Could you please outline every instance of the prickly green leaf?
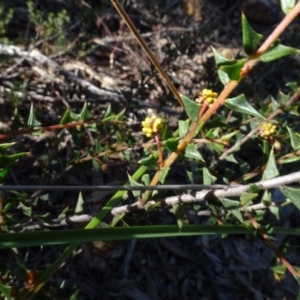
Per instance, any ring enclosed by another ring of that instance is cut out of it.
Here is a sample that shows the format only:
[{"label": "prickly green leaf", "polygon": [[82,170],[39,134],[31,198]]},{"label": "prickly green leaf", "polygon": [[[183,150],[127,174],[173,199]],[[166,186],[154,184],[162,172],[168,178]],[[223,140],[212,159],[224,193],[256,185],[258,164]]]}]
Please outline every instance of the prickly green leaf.
[{"label": "prickly green leaf", "polygon": [[208,149],[212,149],[210,150],[217,152],[219,154],[221,154],[224,150],[224,145],[223,145],[219,143],[209,143],[211,144],[207,144]]},{"label": "prickly green leaf", "polygon": [[203,184],[206,185],[210,185],[214,183],[217,179],[216,177],[211,174],[210,173],[208,169],[209,168],[203,167]]},{"label": "prickly green leaf", "polygon": [[97,128],[97,124],[95,123],[92,123],[84,125],[85,128],[91,130],[89,131],[94,132],[99,133],[99,129]]},{"label": "prickly green leaf", "polygon": [[208,139],[214,139],[218,137],[219,135],[219,133],[220,129],[218,128],[213,128],[209,129],[205,134],[205,137]]},{"label": "prickly green leaf", "polygon": [[249,104],[244,95],[245,94],[242,94],[234,98],[226,99],[225,104],[226,107],[233,111],[234,111],[251,115],[256,117],[263,118],[261,119],[265,118],[255,109]]},{"label": "prickly green leaf", "polygon": [[9,168],[0,168],[0,180],[3,180],[7,175],[9,171]]},{"label": "prickly green leaf", "polygon": [[284,158],[279,159],[278,163],[281,164],[285,164],[292,163],[296,162],[300,160],[300,156],[298,156],[294,154],[291,155],[291,156]]},{"label": "prickly green leaf", "polygon": [[276,101],[272,96],[271,98],[272,110],[273,112],[279,108],[280,107],[280,103]]},{"label": "prickly green leaf", "polygon": [[[139,183],[135,180],[128,174],[128,175],[130,186],[143,186],[143,185]],[[137,199],[140,196],[141,192],[142,191],[136,190],[131,192],[133,193],[133,194]]]},{"label": "prickly green leaf", "polygon": [[[283,105],[287,103],[290,99],[290,95],[284,94],[285,93],[281,93],[277,96],[279,96],[279,102]],[[295,114],[295,112],[291,110],[289,110],[289,112]],[[299,115],[297,112],[296,115]]]},{"label": "prickly green leaf", "polygon": [[69,115],[70,121],[79,121],[80,119],[80,114],[77,114],[71,111],[70,110]]},{"label": "prickly green leaf", "polygon": [[124,153],[123,154],[124,158],[129,165],[131,162],[131,158],[130,151],[126,150],[122,152]]},{"label": "prickly green leaf", "polygon": [[226,161],[233,163],[238,164],[238,162],[234,156],[233,154],[229,154],[231,155],[227,155],[225,158]]},{"label": "prickly green leaf", "polygon": [[279,208],[276,206],[269,206],[269,209],[272,214],[279,220],[280,220],[279,213]]},{"label": "prickly green leaf", "polygon": [[27,124],[30,127],[40,126],[41,124],[36,118],[35,110],[32,101],[31,103],[30,110],[28,119]]},{"label": "prickly green leaf", "polygon": [[286,266],[283,264],[279,265],[278,265],[271,268],[272,271],[279,274],[284,275],[286,271]]},{"label": "prickly green leaf", "polygon": [[168,174],[169,174],[170,168],[169,166],[168,168],[164,168],[160,173],[159,178],[159,182],[163,184],[164,184],[164,183],[166,179]]},{"label": "prickly green leaf", "polygon": [[122,214],[116,214],[113,218],[112,222],[111,223],[111,227],[115,227],[120,220],[122,220],[125,215],[125,213],[120,213]]},{"label": "prickly green leaf", "polygon": [[241,76],[240,77],[240,72],[245,63],[246,59],[242,59],[240,60],[233,62],[235,63],[223,65],[219,67],[220,70],[226,73],[230,81],[231,80],[239,80]]},{"label": "prickly green leaf", "polygon": [[111,104],[109,104],[105,112],[104,117],[105,118],[110,117],[112,114],[112,109]]},{"label": "prickly green leaf", "polygon": [[111,114],[111,115],[106,117],[101,120],[102,124],[103,123],[109,122],[115,119],[115,115]]},{"label": "prickly green leaf", "polygon": [[71,110],[67,109],[61,119],[60,122],[61,125],[64,125],[73,121],[71,117],[70,116],[70,111]]},{"label": "prickly green leaf", "polygon": [[235,60],[229,60],[220,54],[217,50],[212,47],[213,52],[216,64],[218,68],[218,75],[221,82],[225,85],[232,80],[239,80],[240,76],[240,71],[244,64],[246,60],[247,59]]},{"label": "prickly green leaf", "polygon": [[260,60],[264,62],[270,62],[277,59],[281,58],[285,56],[299,54],[300,52],[298,49],[291,47],[286,46],[279,43],[276,44],[263,54],[260,56]]},{"label": "prickly green leaf", "polygon": [[204,162],[203,158],[195,145],[196,144],[190,144],[186,147],[184,155],[187,158],[194,159],[198,161],[200,160]]},{"label": "prickly green leaf", "polygon": [[249,201],[250,202],[258,196],[258,194],[256,193],[245,192],[243,193],[242,193],[240,197],[242,207],[243,206],[248,205]]},{"label": "prickly green leaf", "polygon": [[291,83],[287,83],[286,86],[290,88],[292,88],[290,89],[294,92],[297,90],[298,86],[297,82],[289,82]]},{"label": "prickly green leaf", "polygon": [[13,115],[12,121],[11,130],[17,130],[25,125],[23,123],[21,120],[19,115],[18,108],[15,108]]},{"label": "prickly green leaf", "polygon": [[87,102],[85,102],[82,110],[80,113],[80,119],[81,121],[85,121],[92,118],[92,114],[90,112],[88,108]]},{"label": "prickly green leaf", "polygon": [[230,81],[230,79],[227,73],[219,69],[217,70],[219,71],[217,71],[219,79],[223,85],[225,85],[229,83]]},{"label": "prickly green leaf", "polygon": [[238,209],[231,209],[230,212],[232,214],[242,223],[244,223],[244,220],[240,210]]},{"label": "prickly green leaf", "polygon": [[172,138],[172,134],[167,124],[164,124],[164,127],[163,132],[161,136],[161,140],[163,141],[167,141],[168,139]]},{"label": "prickly green leaf", "polygon": [[224,207],[229,210],[231,214],[232,214],[242,223],[244,222],[243,218],[239,209],[240,205],[240,203],[241,202],[232,200],[225,198],[221,198],[223,199],[220,199]]},{"label": "prickly green leaf", "polygon": [[116,115],[115,114],[115,119],[116,121],[120,121],[123,120],[123,119],[126,109],[123,109],[121,112]]},{"label": "prickly green leaf", "polygon": [[179,120],[178,123],[179,133],[179,137],[182,138],[185,136],[188,131],[190,123],[190,121],[188,120]]},{"label": "prickly green leaf", "polygon": [[166,142],[165,140],[165,144],[164,144],[167,149],[172,152],[176,151],[177,149],[178,143],[179,145],[180,138],[172,138],[168,139]]},{"label": "prickly green leaf", "polygon": [[83,213],[84,209],[84,199],[82,193],[83,192],[80,192],[78,198],[75,209],[75,214],[79,214]]},{"label": "prickly green leaf", "polygon": [[294,188],[285,186],[280,188],[281,192],[300,210],[300,189],[298,188]]},{"label": "prickly green leaf", "polygon": [[286,14],[288,14],[296,4],[296,0],[280,0],[281,6],[282,11]]},{"label": "prickly green leaf", "polygon": [[232,137],[236,135],[238,132],[239,131],[233,131],[233,132],[225,134],[226,135],[221,136],[221,140],[224,141],[230,141]]},{"label": "prickly green leaf", "polygon": [[288,132],[290,137],[291,143],[291,147],[292,145],[293,150],[297,150],[300,149],[300,139],[299,135],[295,134],[287,125]]},{"label": "prickly green leaf", "polygon": [[143,185],[149,185],[150,183],[150,178],[149,174],[145,174],[141,177],[141,181],[145,184]]},{"label": "prickly green leaf", "polygon": [[138,161],[139,164],[150,167],[154,168],[157,167],[157,159],[152,155],[149,156]]},{"label": "prickly green leaf", "polygon": [[32,217],[32,207],[28,206],[27,206],[21,202],[20,201],[19,206],[21,209],[24,215],[29,216],[27,217]]},{"label": "prickly green leaf", "polygon": [[263,146],[262,149],[263,153],[267,156],[269,156],[270,150],[270,143],[266,140],[264,138],[263,142]]},{"label": "prickly green leaf", "polygon": [[186,112],[189,118],[194,121],[197,121],[198,119],[199,114],[201,106],[199,104],[185,96],[186,95],[180,94],[182,100],[184,104]]},{"label": "prickly green leaf", "polygon": [[231,200],[226,198],[221,198],[223,199],[220,199],[223,205],[226,209],[232,209],[239,208],[240,206],[240,202],[235,200]]},{"label": "prickly green leaf", "polygon": [[214,117],[216,118],[211,119],[205,123],[205,127],[206,129],[217,128],[227,128],[228,126],[223,120],[218,117]]},{"label": "prickly green leaf", "polygon": [[101,166],[98,161],[97,159],[93,159],[92,162],[94,168],[98,173],[101,169]]},{"label": "prickly green leaf", "polygon": [[243,45],[245,52],[249,55],[254,54],[257,49],[259,43],[263,36],[264,35],[259,34],[256,32],[254,30],[250,25],[246,18],[244,14],[242,14],[242,20],[243,40]]},{"label": "prickly green leaf", "polygon": [[2,151],[11,147],[15,145],[16,143],[17,142],[13,142],[9,143],[4,143],[0,144],[0,152],[2,152]]},{"label": "prickly green leaf", "polygon": [[262,188],[258,185],[254,184],[250,184],[249,188],[249,192],[252,193],[256,193],[260,191],[261,191]]},{"label": "prickly green leaf", "polygon": [[184,224],[184,216],[186,212],[186,207],[182,205],[178,204],[174,204],[176,205],[173,205],[173,209],[172,209],[174,214],[175,214],[176,219],[179,229],[180,230],[181,230]]},{"label": "prickly green leaf", "polygon": [[262,175],[263,180],[266,180],[274,178],[278,176],[279,174],[276,164],[275,155],[274,157],[274,152],[275,151],[271,150],[266,167],[264,171],[263,176]]},{"label": "prickly green leaf", "polygon": [[186,173],[190,183],[194,183],[195,179],[194,181],[194,172],[192,171],[186,170]]},{"label": "prickly green leaf", "polygon": [[211,46],[211,47],[213,51],[214,56],[216,64],[218,67],[222,65],[231,64],[235,62],[235,61],[230,60],[221,55],[215,48]]},{"label": "prickly green leaf", "polygon": [[1,167],[5,167],[9,165],[11,163],[19,159],[20,158],[29,154],[29,152],[21,152],[23,153],[19,153],[8,155],[1,155],[0,153],[0,165]]},{"label": "prickly green leaf", "polygon": [[267,190],[265,190],[262,197],[262,203],[267,206],[270,206],[272,201],[272,194]]}]

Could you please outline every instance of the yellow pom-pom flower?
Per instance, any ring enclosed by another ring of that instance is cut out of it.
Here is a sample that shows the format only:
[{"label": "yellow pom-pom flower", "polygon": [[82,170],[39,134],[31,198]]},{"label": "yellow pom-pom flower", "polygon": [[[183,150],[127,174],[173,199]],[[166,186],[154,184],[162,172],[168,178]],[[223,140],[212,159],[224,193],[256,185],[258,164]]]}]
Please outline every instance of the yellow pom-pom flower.
[{"label": "yellow pom-pom flower", "polygon": [[214,92],[210,89],[203,89],[202,92],[200,92],[199,91],[198,96],[195,101],[200,104],[203,104],[205,101],[209,105],[213,104],[218,96],[218,93]]},{"label": "yellow pom-pom flower", "polygon": [[164,127],[164,123],[162,118],[158,118],[157,116],[153,115],[151,117],[147,117],[142,123],[142,130],[145,135],[149,138],[154,135],[156,134],[160,134],[162,131]]},{"label": "yellow pom-pom flower", "polygon": [[263,123],[262,127],[260,129],[260,135],[262,138],[266,138],[270,137],[275,134],[277,129],[276,125],[275,125],[271,123],[265,122],[267,123]]}]

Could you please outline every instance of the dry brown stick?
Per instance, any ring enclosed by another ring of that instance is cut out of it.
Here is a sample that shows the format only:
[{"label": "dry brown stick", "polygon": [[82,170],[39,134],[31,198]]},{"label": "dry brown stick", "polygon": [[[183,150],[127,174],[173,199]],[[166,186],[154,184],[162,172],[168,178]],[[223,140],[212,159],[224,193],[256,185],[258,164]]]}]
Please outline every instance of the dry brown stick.
[{"label": "dry brown stick", "polygon": [[118,1],[119,0],[111,0],[112,3],[131,31],[134,35],[136,39],[148,57],[162,77],[167,85],[174,95],[177,100],[184,109],[184,105],[179,93],[166,73],[161,66],[152,52],[149,48],[129,17]]},{"label": "dry brown stick", "polygon": [[3,139],[11,138],[12,137],[21,135],[28,134],[39,131],[52,131],[59,130],[67,128],[73,128],[78,126],[82,126],[90,124],[100,124],[103,122],[99,121],[91,120],[93,121],[80,121],[64,124],[59,124],[42,127],[36,127],[8,133],[4,134],[0,134],[0,140]]}]

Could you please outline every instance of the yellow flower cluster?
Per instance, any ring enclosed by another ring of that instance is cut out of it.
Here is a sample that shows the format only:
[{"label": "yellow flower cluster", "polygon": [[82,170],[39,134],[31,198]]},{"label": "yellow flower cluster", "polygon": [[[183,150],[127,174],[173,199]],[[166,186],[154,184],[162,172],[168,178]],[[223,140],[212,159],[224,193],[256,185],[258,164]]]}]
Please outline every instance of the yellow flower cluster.
[{"label": "yellow flower cluster", "polygon": [[276,129],[277,129],[276,125],[275,125],[271,123],[264,123],[261,128],[260,131],[260,136],[263,138],[267,138],[271,136],[276,133]]},{"label": "yellow flower cluster", "polygon": [[147,117],[142,123],[142,130],[145,135],[149,138],[153,135],[157,134],[162,132],[164,125],[163,119],[158,117],[154,115],[150,116],[152,117]]},{"label": "yellow flower cluster", "polygon": [[201,93],[200,91],[198,94],[198,97],[195,101],[200,104],[204,104],[203,103],[205,100],[209,105],[214,103],[214,102],[218,96],[218,93],[211,91],[213,90],[207,89],[203,89]]}]

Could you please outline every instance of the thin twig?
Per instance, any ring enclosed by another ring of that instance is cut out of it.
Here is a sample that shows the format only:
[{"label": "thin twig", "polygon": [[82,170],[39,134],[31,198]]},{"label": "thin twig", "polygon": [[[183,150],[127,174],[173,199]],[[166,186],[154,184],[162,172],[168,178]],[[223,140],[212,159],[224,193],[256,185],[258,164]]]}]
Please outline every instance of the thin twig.
[{"label": "thin twig", "polygon": [[293,8],[285,17],[280,23],[268,37],[265,41],[260,47],[257,51],[256,56],[258,56],[266,52],[281,34],[289,25],[296,17],[300,12],[300,1],[298,1],[298,2]]},{"label": "thin twig", "polygon": [[174,95],[177,100],[184,109],[184,105],[180,96],[180,95],[170,79],[159,63],[154,55],[147,45],[142,37],[127,14],[118,1],[119,0],[111,0],[112,3],[129,28],[144,51],[159,73],[162,77],[167,85]]},{"label": "thin twig", "polygon": [[[147,202],[147,205],[143,205],[140,201],[135,202],[135,203],[113,208],[111,212],[114,215],[122,213],[127,213],[139,209],[144,209],[159,202],[160,202],[166,205],[173,205],[183,203],[188,203],[204,201],[208,199],[217,198],[219,199],[228,197],[239,196],[244,193],[248,192],[252,184],[245,185],[235,186],[223,189],[211,190],[205,190],[197,192],[194,196],[190,194],[184,194],[184,195],[168,197],[160,201],[156,201],[152,200]],[[300,179],[300,172],[296,172],[288,175],[282,176],[272,179],[261,181],[253,183],[258,186],[263,190],[281,187],[294,182],[298,182]]]}]

